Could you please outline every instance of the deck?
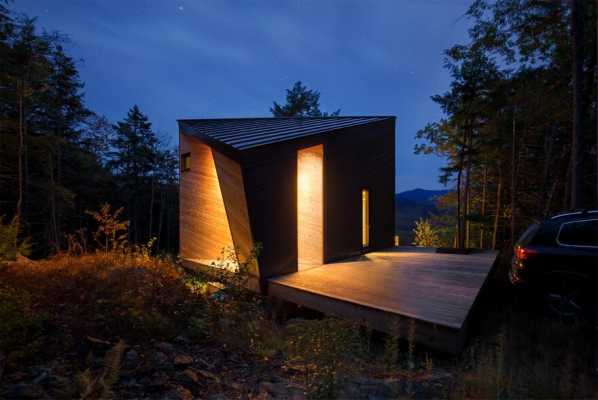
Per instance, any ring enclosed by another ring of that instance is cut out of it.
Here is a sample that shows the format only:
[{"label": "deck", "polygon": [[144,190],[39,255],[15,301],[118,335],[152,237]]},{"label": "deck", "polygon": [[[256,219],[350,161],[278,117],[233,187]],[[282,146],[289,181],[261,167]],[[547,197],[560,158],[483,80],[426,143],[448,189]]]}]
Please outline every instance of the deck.
[{"label": "deck", "polygon": [[329,314],[366,321],[374,329],[388,332],[398,319],[402,338],[407,334],[407,319],[415,321],[416,327],[416,341],[437,350],[456,353],[462,349],[467,335],[468,318],[479,294],[494,264],[498,252],[491,251],[464,255],[436,253],[432,250],[409,247],[399,247],[384,251],[372,252],[351,260],[327,264],[299,272],[270,279],[268,285],[268,295]]}]

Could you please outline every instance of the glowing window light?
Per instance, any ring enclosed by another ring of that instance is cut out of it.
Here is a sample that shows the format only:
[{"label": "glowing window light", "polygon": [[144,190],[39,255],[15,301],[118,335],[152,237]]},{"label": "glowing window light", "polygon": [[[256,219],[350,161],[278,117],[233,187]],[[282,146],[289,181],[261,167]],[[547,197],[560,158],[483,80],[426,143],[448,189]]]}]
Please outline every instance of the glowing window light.
[{"label": "glowing window light", "polygon": [[368,189],[362,189],[361,195],[362,199],[362,247],[369,247],[370,243],[370,230],[369,211],[370,193]]},{"label": "glowing window light", "polygon": [[323,254],[323,245],[324,241],[323,234],[324,227],[323,214],[323,155],[324,149],[322,144],[298,150],[297,155],[297,258],[299,270],[321,265],[324,259]]},{"label": "glowing window light", "polygon": [[186,153],[181,155],[181,168],[182,172],[185,172],[190,170],[191,164],[191,155],[190,153]]}]

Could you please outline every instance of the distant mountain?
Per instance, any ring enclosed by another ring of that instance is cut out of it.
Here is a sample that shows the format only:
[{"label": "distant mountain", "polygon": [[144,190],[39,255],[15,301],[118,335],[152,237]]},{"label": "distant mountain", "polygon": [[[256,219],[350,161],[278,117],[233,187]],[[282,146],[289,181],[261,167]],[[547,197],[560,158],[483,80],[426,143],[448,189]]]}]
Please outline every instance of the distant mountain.
[{"label": "distant mountain", "polygon": [[449,192],[449,190],[427,190],[419,188],[415,189],[406,191],[396,194],[396,199],[407,200],[417,203],[421,204],[425,204],[434,205],[434,197],[441,196]]},{"label": "distant mountain", "polygon": [[435,197],[446,194],[450,190],[427,190],[418,188],[395,194],[395,207],[396,211],[395,218],[395,231],[399,236],[401,245],[411,245],[413,240],[413,235],[412,231],[418,218],[425,218],[437,211],[434,200]]}]

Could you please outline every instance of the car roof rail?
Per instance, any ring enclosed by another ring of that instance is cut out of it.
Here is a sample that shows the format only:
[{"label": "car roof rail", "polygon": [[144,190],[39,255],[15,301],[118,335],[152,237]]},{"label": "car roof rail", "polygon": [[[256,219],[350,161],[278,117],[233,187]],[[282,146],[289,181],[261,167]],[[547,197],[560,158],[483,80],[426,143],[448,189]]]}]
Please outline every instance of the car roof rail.
[{"label": "car roof rail", "polygon": [[551,217],[550,219],[554,219],[572,215],[581,215],[598,213],[598,209],[578,209],[580,210],[576,210],[565,212],[561,212]]},{"label": "car roof rail", "polygon": [[583,212],[583,210],[575,210],[573,211],[561,212],[551,217],[550,219],[555,219],[567,216],[574,215],[581,215]]}]

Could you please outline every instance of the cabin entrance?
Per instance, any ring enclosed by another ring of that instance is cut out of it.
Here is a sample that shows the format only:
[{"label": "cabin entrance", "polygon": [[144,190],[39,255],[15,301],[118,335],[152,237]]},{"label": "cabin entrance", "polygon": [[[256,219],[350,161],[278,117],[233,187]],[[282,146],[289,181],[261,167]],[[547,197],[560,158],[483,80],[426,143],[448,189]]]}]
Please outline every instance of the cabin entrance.
[{"label": "cabin entrance", "polygon": [[302,149],[297,151],[297,237],[298,269],[300,270],[322,265],[324,261],[323,250],[323,232],[324,228],[323,219],[323,144]]}]

